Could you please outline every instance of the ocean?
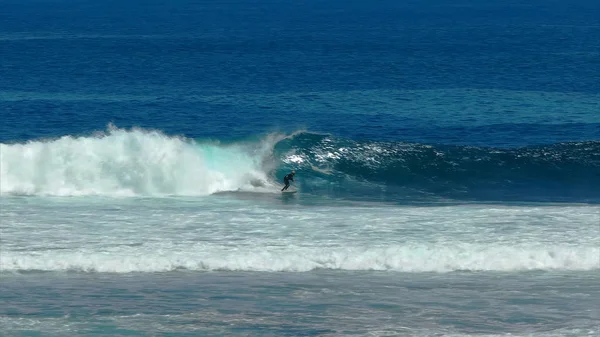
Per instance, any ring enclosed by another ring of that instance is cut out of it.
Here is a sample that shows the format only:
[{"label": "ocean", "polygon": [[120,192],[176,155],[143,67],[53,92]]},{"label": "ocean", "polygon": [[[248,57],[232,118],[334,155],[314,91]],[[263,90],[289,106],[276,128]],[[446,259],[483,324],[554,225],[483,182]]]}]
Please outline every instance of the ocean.
[{"label": "ocean", "polygon": [[[600,5],[596,0],[462,1],[438,0],[324,1],[220,0],[192,1],[4,0],[0,6],[0,336],[492,336],[600,336]],[[297,172],[289,194],[280,193],[283,177],[293,169]]]}]

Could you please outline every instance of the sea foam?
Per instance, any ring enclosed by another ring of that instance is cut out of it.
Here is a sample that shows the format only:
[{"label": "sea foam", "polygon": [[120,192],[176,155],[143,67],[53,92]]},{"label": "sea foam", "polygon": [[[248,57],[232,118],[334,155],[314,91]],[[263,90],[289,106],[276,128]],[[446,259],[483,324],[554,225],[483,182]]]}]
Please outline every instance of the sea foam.
[{"label": "sea foam", "polygon": [[208,271],[213,270],[236,271],[303,272],[319,269],[342,270],[368,270],[414,272],[493,271],[501,271],[508,272],[530,270],[589,270],[600,269],[600,249],[596,247],[580,247],[560,246],[554,247],[532,246],[487,246],[479,244],[463,244],[459,246],[401,245],[378,248],[364,247],[326,248],[306,247],[288,247],[283,249],[269,248],[264,249],[252,248],[243,248],[231,250],[220,248],[208,249],[200,247],[193,247],[169,249],[127,249],[108,252],[75,251],[71,252],[51,251],[30,253],[4,252],[0,258],[0,271],[69,271],[125,273],[132,272],[164,272],[178,270]]},{"label": "sea foam", "polygon": [[76,195],[97,195],[120,196],[145,195],[205,195],[221,191],[261,188],[269,184],[263,166],[263,160],[271,146],[258,144],[252,149],[239,145],[221,145],[217,143],[199,143],[190,139],[165,135],[160,132],[137,129],[130,130],[118,129],[111,126],[107,131],[91,136],[74,137],[68,136],[46,141],[32,141],[20,144],[0,144],[0,194],[69,196]]}]

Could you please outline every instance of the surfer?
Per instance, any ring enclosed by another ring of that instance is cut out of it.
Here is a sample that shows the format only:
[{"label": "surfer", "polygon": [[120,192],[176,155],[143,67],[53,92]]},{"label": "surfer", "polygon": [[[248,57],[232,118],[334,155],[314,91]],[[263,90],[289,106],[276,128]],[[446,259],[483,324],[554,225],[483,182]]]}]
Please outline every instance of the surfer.
[{"label": "surfer", "polygon": [[287,190],[290,184],[290,181],[294,181],[293,178],[295,174],[295,170],[292,170],[291,173],[290,173],[284,177],[284,181],[285,185],[282,189],[281,191]]}]

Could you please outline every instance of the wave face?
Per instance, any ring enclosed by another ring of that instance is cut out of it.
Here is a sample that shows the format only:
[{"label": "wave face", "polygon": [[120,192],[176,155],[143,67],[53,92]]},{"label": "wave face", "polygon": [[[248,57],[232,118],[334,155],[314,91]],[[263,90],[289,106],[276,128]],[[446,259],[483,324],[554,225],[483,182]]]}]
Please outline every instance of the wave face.
[{"label": "wave face", "polygon": [[[57,195],[61,196],[88,195],[130,196],[135,195],[204,195],[221,191],[236,190],[246,188],[251,190],[266,187],[267,178],[263,170],[263,142],[252,147],[236,145],[227,146],[214,143],[198,143],[189,139],[167,136],[159,132],[136,129],[129,131],[110,127],[108,131],[87,137],[73,137],[69,136],[47,141],[34,141],[22,144],[0,144],[1,162],[1,193],[23,195]],[[267,149],[273,146],[266,144]]]},{"label": "wave face", "polygon": [[204,195],[226,191],[276,192],[283,175],[293,168],[298,171],[297,184],[303,192],[338,197],[402,200],[562,201],[600,202],[600,142],[593,141],[511,149],[416,144],[412,143],[360,141],[306,132],[301,132],[288,136],[272,134],[259,139],[227,144],[169,136],[160,132],[139,129],[125,130],[110,126],[108,130],[91,136],[80,137],[66,136],[58,139],[34,141],[20,144],[0,144],[0,193],[16,195],[105,195],[109,196]]},{"label": "wave face", "polygon": [[[341,184],[354,182],[356,190],[363,192],[369,189],[364,183],[369,182],[373,184],[370,189],[372,194],[405,195],[411,198],[422,196],[462,199],[495,200],[567,201],[600,201],[600,142],[592,141],[510,149],[489,148],[465,146],[438,146],[397,142],[358,141],[317,134],[304,133],[279,142],[276,147],[283,162],[290,166],[302,169],[316,176]],[[319,191],[318,185],[309,187]]]}]

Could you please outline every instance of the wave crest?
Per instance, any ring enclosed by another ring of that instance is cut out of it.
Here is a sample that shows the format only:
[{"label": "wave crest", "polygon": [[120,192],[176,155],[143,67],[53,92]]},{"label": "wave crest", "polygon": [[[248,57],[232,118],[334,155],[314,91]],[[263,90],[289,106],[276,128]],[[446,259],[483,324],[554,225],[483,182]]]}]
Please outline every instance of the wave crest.
[{"label": "wave crest", "polygon": [[265,187],[268,183],[262,161],[266,149],[270,150],[272,145],[258,146],[252,149],[237,145],[223,145],[213,142],[201,143],[181,137],[166,136],[160,132],[139,129],[127,130],[110,127],[106,132],[84,137],[67,136],[49,141],[33,141],[22,144],[0,144],[0,175],[1,179],[0,194],[41,195],[115,195],[120,196],[143,195],[203,195],[224,191]]}]

